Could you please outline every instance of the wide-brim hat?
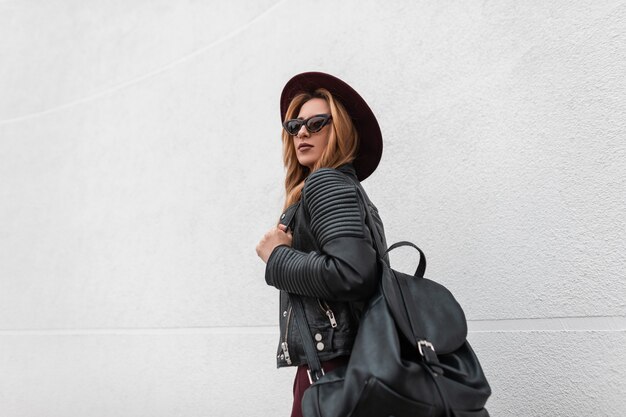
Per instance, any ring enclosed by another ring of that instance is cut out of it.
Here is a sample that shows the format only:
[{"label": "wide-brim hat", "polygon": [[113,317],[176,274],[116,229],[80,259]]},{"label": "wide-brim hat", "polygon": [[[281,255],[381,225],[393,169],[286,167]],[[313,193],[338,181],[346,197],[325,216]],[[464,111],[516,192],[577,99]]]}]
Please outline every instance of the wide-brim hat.
[{"label": "wide-brim hat", "polygon": [[359,181],[363,181],[375,171],[381,159],[383,146],[382,135],[377,119],[365,100],[347,83],[332,75],[320,72],[306,72],[295,75],[287,82],[283,89],[280,100],[281,122],[284,122],[287,109],[293,98],[300,93],[304,92],[311,93],[318,88],[323,87],[330,91],[333,96],[341,102],[348,112],[358,133],[359,141],[356,157],[353,163]]}]

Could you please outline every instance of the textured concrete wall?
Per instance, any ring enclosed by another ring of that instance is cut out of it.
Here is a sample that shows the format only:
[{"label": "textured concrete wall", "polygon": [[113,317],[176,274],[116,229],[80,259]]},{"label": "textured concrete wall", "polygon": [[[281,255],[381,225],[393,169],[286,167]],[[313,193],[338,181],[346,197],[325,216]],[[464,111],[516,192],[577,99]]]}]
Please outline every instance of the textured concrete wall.
[{"label": "textured concrete wall", "polygon": [[[263,281],[264,265],[253,248],[279,214],[282,201],[278,100],[283,83],[298,71],[321,70],[341,76],[363,94],[379,118],[386,142],[379,170],[363,183],[385,220],[389,241],[412,240],[425,250],[429,261],[427,275],[447,285],[461,302],[470,321],[470,337],[494,390],[488,406],[494,416],[626,416],[626,229],[626,3],[622,1],[521,2],[517,1],[210,1],[0,1],[0,415],[9,417],[130,416],[256,416],[289,415],[293,371],[273,368],[277,336],[277,293]],[[411,270],[416,255],[403,247],[390,255],[397,270]]]}]

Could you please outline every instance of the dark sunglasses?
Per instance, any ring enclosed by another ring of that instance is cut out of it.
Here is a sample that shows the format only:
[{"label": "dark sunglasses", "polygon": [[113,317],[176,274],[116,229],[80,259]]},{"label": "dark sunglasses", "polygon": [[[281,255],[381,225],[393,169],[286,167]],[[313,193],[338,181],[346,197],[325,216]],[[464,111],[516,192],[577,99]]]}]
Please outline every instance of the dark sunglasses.
[{"label": "dark sunglasses", "polygon": [[332,118],[331,114],[319,114],[310,117],[306,119],[294,119],[286,120],[283,124],[284,129],[291,135],[296,135],[304,124],[309,133],[314,133],[320,131],[323,127],[329,123]]}]

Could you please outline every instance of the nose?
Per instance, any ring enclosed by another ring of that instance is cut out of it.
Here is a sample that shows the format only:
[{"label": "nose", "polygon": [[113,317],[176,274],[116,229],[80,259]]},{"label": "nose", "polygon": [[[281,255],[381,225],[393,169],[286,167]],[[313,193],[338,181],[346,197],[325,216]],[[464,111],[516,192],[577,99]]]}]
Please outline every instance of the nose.
[{"label": "nose", "polygon": [[304,135],[309,136],[309,133],[305,126],[306,125],[302,125],[300,129],[296,135],[296,137],[300,138],[301,137],[306,136]]}]

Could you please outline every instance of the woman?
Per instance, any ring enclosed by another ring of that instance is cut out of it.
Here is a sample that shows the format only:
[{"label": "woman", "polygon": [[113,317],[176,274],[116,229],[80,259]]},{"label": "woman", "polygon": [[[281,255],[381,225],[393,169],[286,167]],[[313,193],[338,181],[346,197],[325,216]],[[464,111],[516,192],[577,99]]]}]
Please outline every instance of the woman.
[{"label": "woman", "polygon": [[[376,169],[382,153],[382,136],[376,119],[369,107],[359,94],[343,81],[331,75],[317,72],[308,72],[294,76],[284,87],[281,98],[283,158],[287,173],[285,182],[286,200],[278,225],[267,232],[256,247],[257,253],[266,264],[265,281],[280,290],[280,337],[277,358],[277,367],[298,366],[294,383],[294,400],[291,417],[301,416],[300,404],[304,391],[310,384],[302,339],[294,319],[289,293],[301,296],[305,313],[322,368],[326,372],[347,363],[357,330],[362,308],[378,286],[379,268],[371,231],[366,224],[366,207],[357,191],[361,181],[366,178]],[[386,244],[383,227],[375,206],[367,198],[377,229],[384,251]]]}]

